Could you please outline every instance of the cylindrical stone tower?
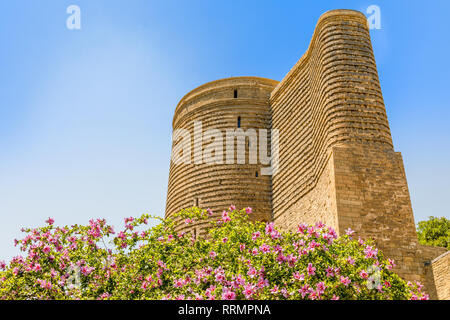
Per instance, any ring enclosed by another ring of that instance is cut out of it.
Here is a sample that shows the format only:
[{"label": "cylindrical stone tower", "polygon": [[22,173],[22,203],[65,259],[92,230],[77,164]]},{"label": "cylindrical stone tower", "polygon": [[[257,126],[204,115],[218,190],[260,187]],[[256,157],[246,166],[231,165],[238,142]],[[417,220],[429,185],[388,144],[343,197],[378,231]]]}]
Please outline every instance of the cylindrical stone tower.
[{"label": "cylindrical stone tower", "polygon": [[[271,176],[260,174],[261,165],[259,161],[259,129],[265,129],[270,133],[271,121],[269,102],[270,93],[278,83],[278,81],[255,77],[235,77],[215,81],[205,84],[193,90],[183,97],[176,108],[173,120],[173,130],[188,133],[190,149],[187,155],[190,163],[175,163],[173,156],[170,167],[166,209],[166,218],[183,209],[195,206],[212,209],[214,213],[213,220],[233,203],[237,208],[250,207],[254,210],[250,218],[265,221],[271,220]],[[234,149],[233,164],[227,163],[227,151],[226,137],[227,131],[241,129],[248,134],[253,129],[258,137],[258,142],[247,137],[245,141],[245,160],[241,155],[240,160],[246,163],[237,163],[237,138],[233,141]],[[254,151],[257,150],[258,160],[256,164],[249,161],[250,150]],[[188,227],[196,234],[201,233],[205,224]],[[213,157],[213,163],[206,163],[208,155]],[[173,149],[181,142],[174,138]],[[180,229],[186,228],[180,223]],[[223,150],[221,155],[219,149]]]}]

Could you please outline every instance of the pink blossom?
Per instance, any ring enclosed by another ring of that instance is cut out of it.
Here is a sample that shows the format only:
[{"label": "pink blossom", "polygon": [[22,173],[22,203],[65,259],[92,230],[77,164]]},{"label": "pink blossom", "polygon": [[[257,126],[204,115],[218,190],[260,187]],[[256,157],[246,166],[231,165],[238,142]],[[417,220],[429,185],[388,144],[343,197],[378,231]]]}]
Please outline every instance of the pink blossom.
[{"label": "pink blossom", "polygon": [[0,261],[0,268],[1,270],[5,270],[6,268],[6,263],[4,261]]},{"label": "pink blossom", "polygon": [[305,279],[305,275],[303,274],[298,273],[300,272],[295,272],[293,275],[294,279],[299,281],[303,281]]},{"label": "pink blossom", "polygon": [[368,278],[368,274],[365,270],[361,270],[359,274],[363,279],[367,279]]},{"label": "pink blossom", "polygon": [[324,270],[326,271],[326,276],[329,277],[333,277],[334,275],[334,269],[330,267],[328,267]]},{"label": "pink blossom", "polygon": [[302,233],[302,235],[307,228],[307,225],[305,224],[300,224],[297,228],[297,232],[300,233]]},{"label": "pink blossom", "polygon": [[252,212],[252,208],[251,207],[247,207],[245,210],[247,214],[251,214]]},{"label": "pink blossom", "polygon": [[350,236],[355,232],[350,228],[349,228],[345,230],[346,235]]},{"label": "pink blossom", "polygon": [[251,277],[252,278],[256,276],[257,274],[257,272],[255,268],[251,267],[250,266],[248,273],[247,271],[247,275]]},{"label": "pink blossom", "polygon": [[49,217],[45,222],[50,225],[52,225],[53,224],[55,220]]},{"label": "pink blossom", "polygon": [[309,294],[311,290],[308,284],[305,284],[304,286],[299,289],[299,292],[302,296],[303,299],[307,294]]},{"label": "pink blossom", "polygon": [[260,233],[259,231],[252,234],[252,240],[254,241],[258,238],[259,238],[261,234]]},{"label": "pink blossom", "polygon": [[374,248],[370,246],[368,246],[364,249],[364,253],[366,254],[365,258],[376,258],[376,257],[378,253],[378,249]]},{"label": "pink blossom", "polygon": [[315,226],[317,227],[315,228],[321,229],[325,226],[321,221],[317,222],[316,222]]},{"label": "pink blossom", "polygon": [[323,294],[324,292],[327,287],[324,282],[319,282],[316,287],[316,289],[319,295]]},{"label": "pink blossom", "polygon": [[231,221],[231,219],[228,212],[227,211],[223,211],[222,216],[222,221],[225,223]]},{"label": "pink blossom", "polygon": [[308,263],[307,269],[308,275],[313,276],[311,275],[315,275],[315,272],[316,268],[312,266],[314,265],[310,264],[312,263]]},{"label": "pink blossom", "polygon": [[244,296],[248,299],[254,294],[254,285],[248,284],[244,286],[243,292]]},{"label": "pink blossom", "polygon": [[236,207],[234,205],[230,205],[230,209],[229,207],[230,211],[232,211],[236,210]]},{"label": "pink blossom", "polygon": [[347,262],[352,265],[354,265],[355,261],[350,255],[347,259]]},{"label": "pink blossom", "polygon": [[393,259],[388,259],[388,263],[389,263],[387,266],[387,267],[390,271],[393,267],[397,266],[396,265]]},{"label": "pink blossom", "polygon": [[172,285],[176,288],[181,288],[184,284],[184,283],[183,279],[177,279],[175,280],[174,281],[174,285]]},{"label": "pink blossom", "polygon": [[265,254],[270,252],[270,246],[266,244],[264,244],[260,246],[260,251],[264,253]]},{"label": "pink blossom", "polygon": [[212,251],[211,251],[209,255],[213,260],[217,255],[216,252]]},{"label": "pink blossom", "polygon": [[93,267],[92,267],[85,266],[81,267],[81,273],[86,276],[87,276],[93,272],[95,268]]},{"label": "pink blossom", "polygon": [[265,229],[266,234],[269,234],[273,232],[274,230],[274,223],[272,222],[268,223],[267,222]]},{"label": "pink blossom", "polygon": [[351,282],[351,280],[347,277],[341,276],[340,278],[340,282],[344,284],[346,286],[348,286]]},{"label": "pink blossom", "polygon": [[222,299],[225,300],[235,300],[236,296],[236,294],[231,290],[227,288],[225,288],[222,295]]}]

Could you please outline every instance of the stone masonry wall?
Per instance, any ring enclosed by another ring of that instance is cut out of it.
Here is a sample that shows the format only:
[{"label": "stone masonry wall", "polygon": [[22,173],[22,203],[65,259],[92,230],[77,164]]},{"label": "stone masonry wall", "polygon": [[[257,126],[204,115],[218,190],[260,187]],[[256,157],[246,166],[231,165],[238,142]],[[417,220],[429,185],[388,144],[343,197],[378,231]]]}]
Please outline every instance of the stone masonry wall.
[{"label": "stone masonry wall", "polygon": [[436,289],[437,295],[438,300],[450,300],[450,251],[446,252],[432,261],[432,270],[434,277],[434,281]]}]

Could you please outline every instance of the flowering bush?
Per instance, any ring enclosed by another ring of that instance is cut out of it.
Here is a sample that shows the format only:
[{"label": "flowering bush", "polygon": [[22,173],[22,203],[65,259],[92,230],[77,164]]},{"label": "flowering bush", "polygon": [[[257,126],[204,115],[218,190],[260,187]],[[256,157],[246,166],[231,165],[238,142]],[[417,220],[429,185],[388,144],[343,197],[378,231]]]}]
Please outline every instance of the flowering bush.
[{"label": "flowering bush", "polygon": [[[9,265],[0,261],[0,299],[231,299],[428,299],[419,283],[411,284],[404,281],[392,271],[393,261],[384,259],[381,252],[369,241],[352,239],[352,231],[348,229],[346,235],[338,237],[333,229],[319,223],[313,226],[299,225],[296,232],[280,232],[273,223],[251,222],[248,218],[249,208],[239,211],[232,207],[213,222],[207,236],[194,239],[190,233],[176,233],[176,221],[183,220],[189,225],[213,216],[211,210],[189,209],[177,214],[175,220],[152,217],[160,220],[160,224],[152,228],[145,228],[151,216],[145,214],[139,218],[125,218],[125,229],[117,233],[103,220],[91,220],[87,226],[55,227],[54,220],[49,218],[45,227],[22,230],[28,235],[15,243],[28,255],[13,258]],[[109,241],[111,248],[105,246]]]}]

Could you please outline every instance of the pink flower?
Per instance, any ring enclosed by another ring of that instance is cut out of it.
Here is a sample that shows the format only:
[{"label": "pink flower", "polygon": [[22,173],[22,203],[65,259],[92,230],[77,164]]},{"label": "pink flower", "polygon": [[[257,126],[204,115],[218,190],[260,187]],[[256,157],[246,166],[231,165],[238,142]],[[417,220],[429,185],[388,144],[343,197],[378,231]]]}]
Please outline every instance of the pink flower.
[{"label": "pink flower", "polygon": [[361,270],[359,274],[363,279],[367,279],[368,278],[368,274],[365,270]]},{"label": "pink flower", "polygon": [[245,249],[245,244],[240,244],[240,251],[244,251]]},{"label": "pink flower", "polygon": [[370,246],[368,246],[364,249],[364,253],[366,254],[365,258],[376,258],[376,257],[378,253],[378,249],[374,248]]},{"label": "pink flower", "polygon": [[228,240],[227,236],[226,238],[225,236],[222,240],[223,243],[226,243]]},{"label": "pink flower", "polygon": [[124,220],[126,225],[128,222],[133,222],[134,220],[134,218],[132,217],[128,217],[130,218],[125,218]]},{"label": "pink flower", "polygon": [[298,292],[302,295],[302,299],[303,298],[308,294],[309,294],[311,290],[308,284],[305,284],[304,286],[300,288]]},{"label": "pink flower", "polygon": [[342,283],[346,286],[348,286],[351,282],[351,280],[347,277],[345,277],[341,276],[340,278],[340,282]]},{"label": "pink flower", "polygon": [[252,208],[251,207],[247,207],[245,210],[247,214],[251,214],[252,212]]},{"label": "pink flower", "polygon": [[254,285],[248,284],[244,286],[243,292],[244,296],[248,299],[254,294]]},{"label": "pink flower", "polygon": [[340,299],[339,296],[333,295],[334,296],[330,299],[333,300],[339,300]]},{"label": "pink flower", "polygon": [[212,216],[213,214],[213,212],[209,207],[206,211],[209,216]]},{"label": "pink flower", "polygon": [[47,282],[44,280],[38,279],[37,281],[40,285],[41,288],[46,289],[50,289],[48,290],[52,289],[52,285],[51,282]]},{"label": "pink flower", "polygon": [[297,232],[300,233],[302,233],[302,235],[307,228],[307,225],[303,224],[300,224],[297,228]]},{"label": "pink flower", "polygon": [[311,275],[315,275],[315,272],[316,268],[312,266],[314,265],[310,264],[312,263],[308,263],[307,269],[308,275],[313,276]]},{"label": "pink flower", "polygon": [[82,267],[81,268],[81,273],[86,276],[87,276],[93,272],[95,268],[94,267],[90,267],[84,266]]},{"label": "pink flower", "polygon": [[355,261],[352,257],[349,256],[347,259],[347,262],[352,265],[354,265]]},{"label": "pink flower", "polygon": [[267,223],[265,229],[266,234],[271,234],[274,230],[274,224],[272,221],[271,223]]},{"label": "pink flower", "polygon": [[53,224],[55,220],[49,217],[45,222],[50,225],[52,225]]},{"label": "pink flower", "polygon": [[43,251],[46,255],[47,254],[51,251],[51,248],[47,245],[45,245],[43,249]]},{"label": "pink flower", "polygon": [[318,222],[315,224],[316,228],[321,229],[325,226],[320,220],[319,222]]},{"label": "pink flower", "polygon": [[223,211],[222,216],[222,221],[225,223],[229,221],[231,221],[231,219],[228,212],[227,211]]},{"label": "pink flower", "polygon": [[250,266],[248,273],[247,271],[247,275],[251,277],[252,278],[256,276],[257,274],[257,272],[255,268],[251,267]]},{"label": "pink flower", "polygon": [[327,286],[323,283],[325,282],[319,282],[316,287],[318,294],[323,294]]},{"label": "pink flower", "polygon": [[259,238],[261,234],[260,233],[259,231],[252,234],[252,240],[254,241],[258,238]]},{"label": "pink flower", "polygon": [[236,207],[234,205],[230,205],[230,206],[229,210],[232,211],[236,210]]},{"label": "pink flower", "polygon": [[334,275],[334,269],[330,267],[329,267],[325,269],[326,273],[326,276],[329,277],[333,277]]},{"label": "pink flower", "polygon": [[346,235],[350,236],[355,232],[350,228],[349,228],[345,230]]},{"label": "pink flower", "polygon": [[260,246],[260,251],[264,253],[265,254],[270,252],[270,246],[266,244],[264,244]]},{"label": "pink flower", "polygon": [[387,266],[387,267],[390,271],[393,267],[397,266],[396,265],[393,259],[388,259],[388,263],[389,263]]},{"label": "pink flower", "polygon": [[184,284],[184,283],[183,279],[177,279],[175,280],[174,281],[174,285],[172,285],[176,288],[181,288]]},{"label": "pink flower", "polygon": [[209,255],[210,257],[210,258],[214,259],[217,255],[214,251],[211,251]]},{"label": "pink flower", "polygon": [[5,270],[6,268],[6,263],[4,261],[0,261],[0,268],[1,270]]},{"label": "pink flower", "polygon": [[312,300],[316,300],[318,297],[317,293],[313,291],[311,293],[310,291],[309,299]]},{"label": "pink flower", "polygon": [[225,300],[235,300],[236,296],[236,294],[231,290],[227,288],[225,288],[222,295],[222,299]]},{"label": "pink flower", "polygon": [[303,281],[305,277],[304,274],[300,274],[299,272],[295,272],[293,275],[294,279],[299,281]]},{"label": "pink flower", "polygon": [[287,255],[286,257],[289,267],[294,267],[296,262],[298,258],[295,256],[291,254]]}]

